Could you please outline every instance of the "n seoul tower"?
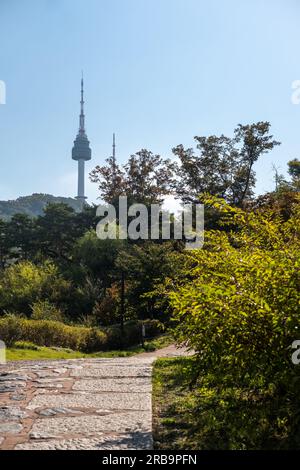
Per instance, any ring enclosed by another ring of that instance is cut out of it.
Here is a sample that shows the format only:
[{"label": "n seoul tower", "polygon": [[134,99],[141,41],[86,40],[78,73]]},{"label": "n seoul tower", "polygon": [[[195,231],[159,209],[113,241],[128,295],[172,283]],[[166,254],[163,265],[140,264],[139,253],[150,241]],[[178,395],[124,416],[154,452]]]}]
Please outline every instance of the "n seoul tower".
[{"label": "n seoul tower", "polygon": [[86,134],[85,129],[84,99],[84,87],[83,76],[81,82],[81,103],[80,101],[81,109],[79,123],[79,130],[75,140],[74,145],[72,151],[72,159],[78,161],[78,191],[76,199],[81,202],[82,208],[86,199],[87,199],[85,195],[85,161],[91,160],[91,150],[89,145],[89,141]]}]

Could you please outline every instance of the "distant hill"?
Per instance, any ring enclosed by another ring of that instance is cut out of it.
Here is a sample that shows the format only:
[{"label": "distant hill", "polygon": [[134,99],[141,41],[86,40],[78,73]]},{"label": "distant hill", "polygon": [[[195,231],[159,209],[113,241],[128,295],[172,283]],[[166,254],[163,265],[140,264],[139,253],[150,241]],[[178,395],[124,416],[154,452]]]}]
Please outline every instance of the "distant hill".
[{"label": "distant hill", "polygon": [[43,214],[43,210],[45,206],[49,203],[64,203],[72,207],[76,211],[80,211],[80,203],[76,199],[63,197],[58,197],[47,194],[34,194],[30,196],[20,197],[15,200],[4,201],[0,201],[0,219],[9,220],[13,215],[17,213],[21,213],[26,214],[32,217],[35,217]]}]

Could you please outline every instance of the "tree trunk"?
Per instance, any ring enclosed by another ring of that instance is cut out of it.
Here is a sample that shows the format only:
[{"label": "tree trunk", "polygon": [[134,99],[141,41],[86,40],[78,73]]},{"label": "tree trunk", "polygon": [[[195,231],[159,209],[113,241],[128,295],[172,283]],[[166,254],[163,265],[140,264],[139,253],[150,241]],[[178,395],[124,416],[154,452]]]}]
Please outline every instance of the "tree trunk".
[{"label": "tree trunk", "polygon": [[240,200],[240,206],[243,207],[243,204],[246,196],[249,189],[249,186],[251,174],[253,164],[252,163],[249,167],[248,173],[247,176],[245,188],[243,192],[242,196]]},{"label": "tree trunk", "polygon": [[123,271],[122,270],[121,277],[121,309],[120,322],[121,334],[123,338],[124,332],[124,327],[125,309],[125,275]]}]

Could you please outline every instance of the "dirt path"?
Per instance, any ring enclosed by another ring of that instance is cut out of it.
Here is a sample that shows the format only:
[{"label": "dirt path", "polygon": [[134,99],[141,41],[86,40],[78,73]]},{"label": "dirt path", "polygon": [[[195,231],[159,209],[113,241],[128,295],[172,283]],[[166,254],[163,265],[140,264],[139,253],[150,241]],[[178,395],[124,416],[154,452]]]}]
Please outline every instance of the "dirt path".
[{"label": "dirt path", "polygon": [[130,358],[94,359],[78,359],[72,360],[19,362],[0,369],[0,449],[34,449],[38,450],[73,449],[111,450],[116,449],[152,449],[152,410],[151,395],[152,391],[151,378],[153,361],[159,357],[172,357],[186,354],[185,350],[170,346],[152,353],[144,353]]}]

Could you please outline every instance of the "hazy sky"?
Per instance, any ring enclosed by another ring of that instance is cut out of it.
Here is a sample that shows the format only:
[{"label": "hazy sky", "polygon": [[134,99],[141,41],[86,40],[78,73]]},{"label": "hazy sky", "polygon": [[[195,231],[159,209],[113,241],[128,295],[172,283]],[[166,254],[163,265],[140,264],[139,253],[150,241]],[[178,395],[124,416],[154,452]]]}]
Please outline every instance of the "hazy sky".
[{"label": "hazy sky", "polygon": [[[69,196],[76,195],[76,163],[71,158],[71,150],[78,127],[81,69],[85,74],[87,132],[94,153],[88,168],[102,163],[111,152],[112,133],[116,131],[118,159],[122,162],[131,154],[143,147],[166,156],[171,156],[171,148],[178,144],[193,146],[193,136],[225,133],[230,136],[236,124],[267,120],[271,121],[273,135],[284,144],[262,158],[257,165],[257,191],[261,193],[273,188],[272,163],[284,171],[289,158],[300,158],[300,106],[291,104],[292,82],[300,78],[300,2],[296,0],[28,0],[0,0],[0,80],[5,81],[7,89],[6,105],[0,105],[0,200],[38,192]],[[96,186],[88,182],[86,191],[91,201],[97,198]]]}]

